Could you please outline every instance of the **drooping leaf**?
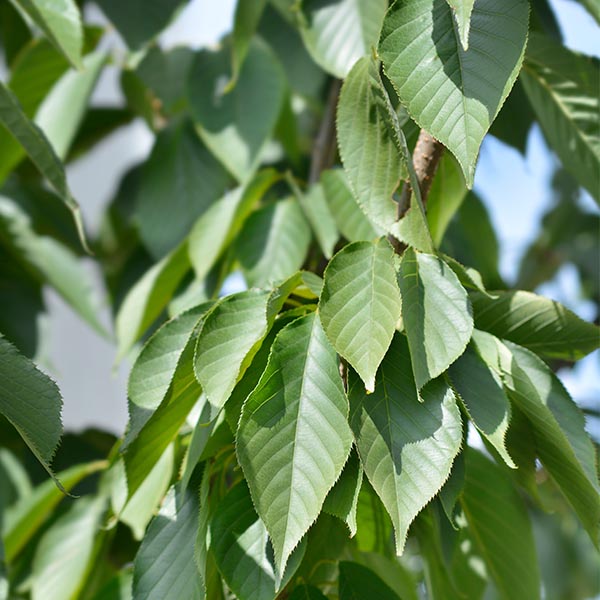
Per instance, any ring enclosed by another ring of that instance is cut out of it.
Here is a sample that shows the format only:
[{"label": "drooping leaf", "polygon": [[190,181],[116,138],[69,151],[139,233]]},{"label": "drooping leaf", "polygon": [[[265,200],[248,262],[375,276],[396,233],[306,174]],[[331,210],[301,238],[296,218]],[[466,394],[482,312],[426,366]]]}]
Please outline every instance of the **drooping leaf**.
[{"label": "drooping leaf", "polygon": [[259,515],[265,524],[273,544],[276,565],[279,571],[283,571],[293,550],[320,513],[325,498],[342,471],[351,447],[351,433],[346,420],[348,407],[334,349],[330,346],[318,318],[313,314],[292,322],[280,332],[272,346],[267,367],[257,386],[244,404],[237,434],[237,453]]},{"label": "drooping leaf", "polygon": [[115,325],[118,344],[118,357],[122,358],[130,351],[133,345],[167,305],[190,266],[186,243],[185,242],[147,271],[132,287],[123,301],[117,314]]},{"label": "drooping leaf", "polygon": [[61,160],[65,160],[80,125],[87,110],[90,97],[108,57],[102,52],[93,52],[83,58],[82,63],[83,71],[79,72],[70,70],[61,77],[41,104],[35,115],[35,122],[42,130],[48,139],[57,155]]},{"label": "drooping leaf", "polygon": [[514,488],[510,479],[504,471],[477,451],[470,449],[466,449],[466,473],[464,490],[461,496],[461,503],[470,529],[501,596],[507,600],[518,597],[535,599],[540,598],[540,577],[531,524],[524,503]]},{"label": "drooping leaf", "polygon": [[198,524],[198,496],[197,489],[182,490],[178,485],[170,489],[158,514],[150,524],[134,561],[133,600],[200,600],[204,597],[202,580],[194,560],[194,547]]},{"label": "drooping leaf", "polygon": [[201,323],[203,318],[212,305],[209,301],[191,309],[169,321],[156,331],[143,347],[131,370],[128,383],[129,421],[124,444],[128,445],[136,436],[163,400],[168,392],[178,365],[190,339]]},{"label": "drooping leaf", "polygon": [[48,284],[83,318],[101,335],[106,335],[105,329],[98,319],[98,304],[93,283],[89,272],[70,249],[52,237],[39,235],[35,232],[31,218],[17,203],[8,198],[0,196],[0,234],[5,238],[9,251],[20,268],[25,268],[41,283]]},{"label": "drooping leaf", "polygon": [[33,21],[44,33],[56,48],[61,51],[70,63],[77,68],[81,67],[81,55],[83,44],[83,31],[80,12],[75,0],[16,0],[17,5],[21,7]]},{"label": "drooping leaf", "polygon": [[600,84],[600,63],[597,59],[578,54],[539,34],[532,33],[529,40],[526,60],[524,64],[521,79],[526,93],[549,144],[558,155],[564,165],[600,204],[600,104],[597,91]]},{"label": "drooping leaf", "polygon": [[303,23],[301,31],[304,42],[313,59],[327,72],[335,77],[344,78],[357,60],[371,52],[371,48],[376,45],[385,12],[388,5],[388,0],[307,0],[302,3]]},{"label": "drooping leaf", "polygon": [[131,50],[136,50],[146,42],[155,37],[160,31],[166,27],[177,8],[183,3],[179,0],[128,0],[124,3],[120,0],[99,0],[98,4],[105,13],[108,18],[116,27]]},{"label": "drooping leaf", "polygon": [[473,331],[473,321],[470,304],[466,292],[452,270],[441,258],[416,252],[409,248],[403,255],[398,280],[402,298],[402,316],[407,335],[416,383],[419,390],[430,380],[444,372],[464,351]]},{"label": "drooping leaf", "polygon": [[[7,561],[11,563],[34,535],[64,497],[64,492],[58,489],[53,480],[46,480],[35,488],[32,493],[11,507],[6,513],[3,526],[3,536]],[[84,478],[107,466],[102,460],[72,467],[57,474],[57,478],[61,483],[63,489],[68,492]]]},{"label": "drooping leaf", "polygon": [[471,14],[475,0],[446,0],[453,12],[456,23],[461,44],[465,52],[468,50],[469,44],[469,38]]},{"label": "drooping leaf", "polygon": [[143,243],[155,258],[161,258],[178,245],[189,231],[195,220],[208,210],[210,206],[222,196],[229,182],[229,176],[211,154],[199,138],[189,123],[183,122],[163,130],[158,136],[149,159],[143,166],[135,216]]},{"label": "drooping leaf", "polygon": [[437,494],[448,477],[455,457],[459,451],[462,440],[462,424],[454,393],[441,379],[437,379],[421,390],[422,403],[419,398],[411,370],[411,360],[406,339],[400,334],[396,334],[379,370],[374,393],[368,395],[353,372],[349,373],[350,420],[360,457],[367,477],[384,504],[394,523],[397,553],[402,554],[409,526],[421,509]]},{"label": "drooping leaf", "polygon": [[96,539],[106,507],[106,499],[100,496],[79,499],[45,532],[37,545],[32,567],[32,600],[61,600],[77,597],[82,590],[85,583],[85,578],[92,564]]},{"label": "drooping leaf", "polygon": [[401,101],[418,124],[451,150],[461,164],[468,187],[472,186],[480,144],[513,85],[521,67],[527,38],[529,7],[525,0],[498,3],[494,0],[479,0],[474,4],[470,19],[469,48],[466,52],[460,45],[456,23],[449,5],[443,0],[400,0],[390,8],[384,21],[379,47],[379,51],[387,75],[394,84]]},{"label": "drooping leaf", "polygon": [[242,481],[229,491],[217,506],[210,524],[211,547],[218,568],[228,586],[240,600],[271,600],[276,596],[276,592],[287,584],[300,564],[307,544],[302,544],[295,549],[281,579],[276,572],[269,540],[265,526],[256,513],[246,483]]},{"label": "drooping leaf", "polygon": [[585,430],[585,418],[558,379],[542,360],[528,350],[510,342],[503,343],[492,335],[476,330],[474,338],[478,351],[491,368],[497,370],[502,377],[510,397],[518,408],[525,414],[532,427],[538,456],[544,466],[557,483],[572,506],[595,544],[599,544],[600,518],[600,487],[598,476],[596,456],[593,444]]},{"label": "drooping leaf", "polygon": [[61,412],[62,400],[59,390],[53,380],[39,370],[32,361],[20,354],[8,340],[0,334],[0,379],[2,383],[0,390],[0,411],[13,425],[39,461],[50,473],[50,464],[62,434]]},{"label": "drooping leaf", "polygon": [[240,231],[246,219],[267,190],[279,179],[278,173],[270,168],[258,173],[254,179],[245,187],[239,187],[228,193],[212,205],[197,221],[190,232],[188,240],[189,254],[197,279],[203,279]]},{"label": "drooping leaf", "polygon": [[505,440],[511,417],[511,409],[509,401],[503,389],[500,377],[492,371],[488,367],[471,347],[457,361],[450,366],[449,373],[451,381],[475,426],[490,442],[498,452],[509,467],[517,468],[506,448]]},{"label": "drooping leaf", "polygon": [[310,227],[296,199],[289,198],[268,205],[254,212],[246,222],[236,241],[235,248],[236,256],[240,262],[248,287],[262,287],[277,283],[291,276],[301,268],[309,248],[311,237]]},{"label": "drooping leaf", "polygon": [[353,68],[342,86],[337,113],[337,129],[340,154],[350,186],[361,209],[374,224],[415,248],[430,252],[433,247],[422,208],[419,204],[420,196],[413,195],[411,205],[403,218],[398,221],[398,205],[393,196],[403,178],[409,173],[412,180],[415,170],[409,167],[410,158],[406,141],[379,74],[379,62],[369,58],[363,58]]},{"label": "drooping leaf", "polygon": [[373,242],[358,242],[345,246],[330,262],[326,270],[319,308],[320,318],[327,336],[339,354],[346,358],[362,378],[368,391],[373,391],[376,371],[390,344],[400,317],[401,301],[394,266],[394,253],[386,239]]},{"label": "drooping leaf", "polygon": [[544,357],[571,360],[577,360],[600,347],[600,329],[595,325],[585,321],[556,301],[528,292],[520,291],[494,292],[493,296],[475,292],[470,294],[477,328],[491,333],[525,347]]},{"label": "drooping leaf", "polygon": [[0,81],[0,122],[23,147],[36,167],[44,176],[60,196],[72,213],[82,242],[85,244],[85,235],[79,207],[72,195],[68,185],[64,168],[48,140],[38,126],[27,118],[14,94]]},{"label": "drooping leaf", "polygon": [[376,231],[360,208],[348,184],[347,177],[342,169],[323,171],[321,178],[321,182],[326,199],[339,231],[350,242],[372,240],[381,235],[384,231]]},{"label": "drooping leaf", "polygon": [[267,4],[267,0],[238,0],[235,10],[232,43],[232,76],[228,86],[229,90],[233,89],[236,83],[250,46],[264,10]]},{"label": "drooping leaf", "polygon": [[255,38],[251,43],[234,89],[225,94],[224,87],[228,73],[229,56],[226,48],[214,53],[206,50],[198,53],[191,72],[189,93],[192,111],[200,136],[213,153],[232,174],[241,182],[248,180],[253,174],[260,163],[263,147],[275,127],[284,98],[284,77],[281,67],[272,52],[264,43]]},{"label": "drooping leaf", "polygon": [[399,600],[399,596],[382,581],[373,571],[358,563],[343,561],[339,563],[339,596],[340,600],[361,600],[367,598],[375,598],[383,600]]},{"label": "drooping leaf", "polygon": [[334,486],[330,491],[323,506],[323,511],[339,518],[345,522],[349,530],[352,538],[356,533],[357,529],[357,515],[358,499],[363,479],[363,470],[356,452],[352,452],[338,480]]},{"label": "drooping leaf", "polygon": [[435,246],[439,247],[450,222],[460,207],[467,193],[465,182],[459,165],[454,157],[446,151],[440,161],[427,198],[427,219]]}]

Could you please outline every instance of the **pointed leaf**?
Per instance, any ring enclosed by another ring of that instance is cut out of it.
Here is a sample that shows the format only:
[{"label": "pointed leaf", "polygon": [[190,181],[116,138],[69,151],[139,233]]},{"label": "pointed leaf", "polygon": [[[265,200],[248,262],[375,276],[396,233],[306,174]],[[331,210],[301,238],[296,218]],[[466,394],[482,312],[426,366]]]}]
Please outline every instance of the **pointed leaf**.
[{"label": "pointed leaf", "polygon": [[509,291],[507,292],[494,292],[493,296],[475,292],[470,295],[474,313],[476,327],[525,347],[544,357],[571,360],[577,360],[600,347],[600,328],[593,324],[585,321],[556,301],[525,291]]},{"label": "pointed leaf", "polygon": [[388,0],[307,0],[302,3],[303,21],[301,31],[304,42],[313,59],[327,72],[337,78],[344,78],[357,60],[371,52],[371,48],[376,45],[385,12],[388,6]]},{"label": "pointed leaf", "polygon": [[462,440],[462,422],[453,391],[440,379],[433,381],[420,392],[424,401],[420,403],[412,374],[407,340],[397,333],[379,370],[374,393],[368,395],[352,371],[349,379],[350,419],[361,461],[367,477],[384,504],[394,523],[397,553],[402,554],[409,526],[420,511],[439,491],[449,476],[454,459],[459,451]]},{"label": "pointed leaf", "polygon": [[247,187],[239,187],[228,193],[212,205],[198,220],[193,227],[188,238],[189,254],[197,279],[201,280],[205,278],[225,250],[239,233],[246,219],[267,190],[280,178],[279,174],[270,168],[258,173]]},{"label": "pointed leaf", "polygon": [[340,233],[350,242],[372,240],[381,235],[384,231],[376,231],[360,208],[349,186],[345,172],[341,169],[333,169],[322,172],[321,181],[325,197]]},{"label": "pointed leaf", "polygon": [[100,496],[79,499],[45,532],[37,545],[32,567],[32,587],[31,596],[32,600],[62,600],[79,596],[83,588],[88,571],[92,565],[97,535],[100,531],[101,521],[106,509],[106,499]]},{"label": "pointed leaf", "polygon": [[488,367],[471,347],[449,368],[450,378],[454,388],[462,401],[472,421],[480,432],[489,440],[509,467],[517,468],[506,448],[505,441],[511,416],[511,410],[509,401],[503,389],[500,377],[492,371]]},{"label": "pointed leaf", "polygon": [[39,461],[50,472],[50,464],[62,434],[61,412],[62,400],[59,389],[51,379],[39,370],[34,363],[24,356],[4,337],[0,333],[0,380],[3,384],[0,388],[0,411],[13,425]]},{"label": "pointed leaf", "polygon": [[267,367],[256,388],[245,402],[237,434],[237,454],[248,483],[256,509],[266,526],[273,544],[276,564],[280,572],[284,569],[293,550],[320,513],[325,498],[342,471],[351,447],[351,433],[346,420],[348,407],[334,349],[330,345],[315,314],[297,319],[281,331],[273,344]]},{"label": "pointed leaf", "polygon": [[446,0],[448,4],[451,8],[454,14],[461,44],[464,50],[467,51],[469,44],[470,20],[475,0]]},{"label": "pointed leaf", "polygon": [[[45,521],[53,512],[60,501],[64,499],[64,492],[57,487],[54,481],[46,480],[35,488],[32,493],[11,507],[6,513],[3,526],[2,536],[4,541],[7,561],[11,563]],[[104,461],[97,461],[71,467],[57,474],[63,489],[68,492],[84,478],[108,466]]]},{"label": "pointed leaf", "polygon": [[474,329],[470,303],[466,293],[455,274],[442,259],[429,254],[415,253],[410,247],[403,255],[398,279],[402,297],[402,315],[407,335],[416,383],[419,390],[429,381],[442,373],[463,353]]},{"label": "pointed leaf", "polygon": [[21,7],[44,33],[56,48],[61,51],[70,63],[76,68],[81,68],[81,55],[83,43],[83,31],[80,13],[75,0],[16,0],[17,5]]},{"label": "pointed leaf", "polygon": [[597,59],[575,53],[546,37],[531,33],[521,79],[526,93],[549,144],[558,155],[564,165],[600,204],[600,103],[597,90],[600,86],[600,63]]},{"label": "pointed leaf", "polygon": [[269,47],[256,37],[251,43],[234,89],[225,94],[223,85],[228,75],[229,56],[225,48],[217,52],[202,51],[197,54],[190,78],[190,103],[200,136],[213,153],[240,182],[246,181],[254,172],[260,163],[262,150],[276,123],[283,103],[285,79],[282,69]]},{"label": "pointed leaf", "polygon": [[291,276],[301,268],[307,254],[311,239],[310,227],[296,199],[289,198],[269,205],[253,213],[246,222],[236,241],[235,252],[240,263],[249,287],[262,287],[277,283]]},{"label": "pointed leaf", "polygon": [[465,51],[460,45],[457,33],[457,24],[447,3],[442,0],[400,0],[391,7],[384,21],[379,47],[386,73],[394,85],[402,102],[417,123],[451,150],[461,164],[468,187],[473,185],[476,160],[482,140],[509,93],[521,68],[527,38],[529,6],[526,0],[499,3],[494,0],[479,0],[474,4],[470,19],[469,50]]},{"label": "pointed leaf", "polygon": [[[477,332],[476,343],[479,351],[493,368],[500,369],[511,399],[527,417],[533,428],[538,455],[542,463],[555,480],[573,507],[594,543],[598,546],[600,530],[600,485],[598,481],[597,461],[594,446],[585,429],[585,418],[553,372],[533,353],[510,342],[503,343],[488,334]],[[494,345],[490,351],[490,337]]]},{"label": "pointed leaf", "polygon": [[339,596],[340,600],[363,600],[366,598],[376,598],[379,600],[400,600],[396,593],[385,584],[373,571],[358,563],[343,561],[339,563]]},{"label": "pointed leaf", "polygon": [[0,122],[23,147],[41,174],[45,177],[62,199],[72,213],[82,243],[85,247],[85,234],[79,206],[73,197],[68,186],[65,170],[51,145],[40,128],[34,123],[28,119],[14,94],[0,81]]},{"label": "pointed leaf", "polygon": [[405,139],[380,77],[379,62],[369,58],[363,58],[355,65],[342,86],[337,114],[337,129],[340,154],[349,183],[359,205],[367,217],[375,224],[404,242],[424,251],[432,251],[432,242],[419,201],[420,196],[413,196],[410,208],[402,219],[398,221],[398,205],[393,196],[403,178],[407,175],[409,158]]},{"label": "pointed leaf", "polygon": [[150,524],[136,556],[134,564],[133,600],[200,600],[204,598],[202,581],[194,560],[194,547],[198,524],[198,498],[197,487],[183,492],[178,485],[170,489],[158,514]]},{"label": "pointed leaf", "polygon": [[190,267],[190,263],[187,251],[187,244],[184,243],[177,248],[148,270],[134,285],[129,291],[119,309],[115,325],[118,344],[118,359],[123,358],[131,349],[134,344],[158,316],[168,303]]},{"label": "pointed leaf", "polygon": [[502,598],[509,600],[516,598],[524,598],[539,599],[541,586],[539,570],[531,524],[524,503],[514,488],[510,479],[502,469],[475,450],[466,449],[466,477],[461,502],[469,527],[499,592]]},{"label": "pointed leaf", "polygon": [[155,258],[160,258],[177,246],[188,233],[195,220],[208,210],[210,206],[222,196],[231,180],[229,176],[198,137],[191,124],[185,121],[162,130],[157,137],[151,154],[141,171],[140,189],[136,197],[137,210],[135,216],[143,243]]},{"label": "pointed leaf", "polygon": [[217,506],[210,524],[211,549],[214,554],[217,566],[229,588],[241,600],[271,600],[276,597],[277,590],[285,586],[299,566],[306,548],[305,543],[298,546],[291,557],[281,582],[276,572],[269,540],[266,528],[256,513],[246,483],[242,481],[229,491]]},{"label": "pointed leaf", "polygon": [[345,246],[330,262],[325,273],[324,284],[319,306],[319,312],[326,334],[339,354],[346,358],[362,378],[368,391],[373,391],[376,372],[391,342],[401,312],[401,301],[394,268],[394,253],[387,240],[381,239],[375,242],[358,242]]},{"label": "pointed leaf", "polygon": [[206,313],[212,306],[212,301],[193,308],[179,315],[159,328],[144,345],[131,370],[128,383],[129,421],[124,443],[124,448],[132,442],[151,416],[153,411],[157,409],[168,392],[178,365],[191,337],[198,329]]},{"label": "pointed leaf", "polygon": [[339,518],[345,522],[348,527],[352,538],[357,533],[357,515],[358,499],[363,479],[363,470],[356,452],[352,452],[339,479],[329,493],[323,506],[323,511]]}]

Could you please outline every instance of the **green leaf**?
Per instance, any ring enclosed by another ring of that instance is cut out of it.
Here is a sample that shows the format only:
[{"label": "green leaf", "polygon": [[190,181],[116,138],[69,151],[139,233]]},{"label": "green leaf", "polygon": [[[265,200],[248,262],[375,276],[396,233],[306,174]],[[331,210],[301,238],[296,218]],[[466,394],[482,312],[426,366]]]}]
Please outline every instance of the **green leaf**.
[{"label": "green leaf", "polygon": [[376,372],[392,340],[401,313],[401,300],[394,267],[394,253],[387,240],[381,239],[376,242],[358,242],[345,246],[330,262],[325,272],[324,284],[319,305],[319,313],[327,336],[339,354],[346,358],[362,378],[368,391],[373,391]]},{"label": "green leaf", "polygon": [[131,370],[128,383],[129,421],[124,443],[127,446],[137,435],[163,400],[168,392],[185,349],[194,333],[199,329],[205,315],[213,303],[209,301],[179,315],[162,326],[151,336],[142,349]]},{"label": "green leaf", "polygon": [[305,44],[313,59],[327,72],[337,78],[344,78],[357,60],[371,52],[371,48],[376,45],[384,16],[388,6],[388,0],[305,0],[302,4],[303,15],[301,33]]},{"label": "green leaf", "polygon": [[540,577],[531,524],[524,504],[514,488],[510,479],[504,471],[477,451],[466,449],[466,476],[461,502],[468,524],[469,529],[473,536],[502,598],[509,600],[516,598],[540,598]]},{"label": "green leaf", "polygon": [[100,532],[101,521],[106,510],[106,499],[100,496],[78,499],[44,534],[37,545],[32,567],[32,587],[31,596],[32,600],[62,600],[76,597],[82,592],[87,574],[93,565],[94,552],[97,536]]},{"label": "green leaf", "polygon": [[473,185],[475,166],[481,142],[511,89],[521,68],[527,38],[529,7],[527,0],[499,3],[494,0],[478,0],[473,7],[470,20],[469,50],[465,51],[460,45],[457,33],[457,25],[448,4],[442,0],[402,0],[395,3],[388,12],[384,21],[379,47],[386,74],[394,84],[400,99],[416,122],[453,152],[462,167],[468,187]]},{"label": "green leaf", "polygon": [[289,198],[268,205],[254,212],[246,222],[236,241],[235,249],[236,257],[240,262],[248,287],[265,287],[282,281],[297,272],[303,264],[310,245],[311,237],[310,227],[296,199]]},{"label": "green leaf", "polygon": [[521,79],[527,96],[535,112],[547,140],[564,165],[600,204],[600,104],[598,98],[598,89],[600,85],[600,63],[597,58],[588,57],[571,51],[546,37],[531,33]]},{"label": "green leaf", "polygon": [[160,258],[177,246],[188,233],[195,220],[208,210],[211,205],[223,195],[230,180],[228,175],[207,149],[188,122],[184,121],[167,128],[159,133],[149,159],[142,168],[140,187],[136,198],[137,209],[135,215],[142,241],[155,258]]},{"label": "green leaf", "polygon": [[600,23],[600,6],[597,0],[578,0],[583,5],[599,25]]},{"label": "green leaf", "polygon": [[466,292],[449,266],[440,258],[427,254],[417,253],[408,248],[402,258],[398,280],[402,297],[402,314],[408,340],[416,384],[419,390],[429,381],[442,373],[464,352],[473,330],[473,321],[470,303]]},{"label": "green leaf", "polygon": [[277,590],[283,588],[291,578],[301,562],[307,544],[302,544],[294,550],[282,579],[276,572],[269,540],[265,526],[256,513],[246,484],[243,480],[233,488],[218,504],[210,524],[211,547],[218,568],[231,591],[241,600],[272,600],[277,594]]},{"label": "green leaf", "polygon": [[83,72],[76,72],[71,70],[66,72],[53,87],[36,112],[35,121],[47,137],[58,157],[62,160],[66,159],[68,152],[86,112],[91,95],[107,59],[107,55],[103,52],[95,52],[84,57],[82,62]]},{"label": "green leaf", "polygon": [[118,460],[112,468],[115,482],[111,492],[111,508],[120,521],[131,528],[134,539],[141,540],[144,536],[145,531],[148,524],[155,514],[156,510],[168,489],[173,474],[174,460],[174,447],[170,444],[144,481],[128,501],[128,494],[125,467],[122,459]]},{"label": "green leaf", "polygon": [[366,598],[376,598],[379,600],[400,600],[396,593],[385,584],[373,571],[358,563],[343,561],[339,563],[339,596],[340,600],[363,600]]},{"label": "green leaf", "polygon": [[349,242],[373,240],[384,232],[374,228],[360,208],[349,186],[346,175],[342,169],[333,169],[322,172],[321,182],[327,203],[335,221],[338,230]]},{"label": "green leaf", "polygon": [[229,57],[226,48],[214,53],[206,50],[198,53],[192,69],[189,92],[192,111],[200,136],[213,153],[232,174],[241,182],[248,180],[254,173],[260,162],[263,149],[276,124],[284,100],[285,82],[283,71],[272,51],[256,37],[251,43],[234,89],[225,94],[224,85],[228,72]]},{"label": "green leaf", "polygon": [[446,0],[453,12],[455,17],[460,41],[465,52],[468,50],[469,44],[470,22],[475,0]]},{"label": "green leaf", "polygon": [[235,87],[242,67],[249,50],[252,40],[267,4],[267,0],[238,0],[235,11],[232,41],[232,77],[228,84],[227,89],[229,91]]},{"label": "green leaf", "polygon": [[273,544],[276,567],[283,572],[292,552],[321,511],[324,500],[341,473],[351,448],[352,436],[346,420],[348,407],[334,349],[330,345],[316,315],[312,314],[292,322],[279,333],[272,346],[267,367],[257,386],[244,404],[237,435],[237,454],[248,483],[256,509],[266,526]]},{"label": "green leaf", "polygon": [[204,598],[203,583],[194,560],[194,547],[198,524],[198,512],[199,506],[197,489],[182,490],[178,485],[170,489],[158,514],[150,524],[134,561],[133,600],[200,600]]},{"label": "green leaf", "polygon": [[37,125],[28,119],[14,94],[0,82],[0,122],[23,147],[37,168],[46,178],[60,196],[72,213],[83,245],[86,246],[84,229],[79,207],[69,190],[65,171],[63,166],[45,135]]},{"label": "green leaf", "polygon": [[446,151],[440,161],[427,198],[427,220],[435,246],[439,247],[450,222],[460,207],[467,193],[465,182],[459,165],[454,157]]},{"label": "green leaf", "polygon": [[60,392],[53,380],[39,370],[32,361],[20,354],[8,340],[0,334],[0,379],[2,383],[0,390],[0,411],[12,424],[47,471],[51,473],[50,464],[61,437],[62,431],[61,415],[62,403]]},{"label": "green leaf", "polygon": [[289,596],[289,600],[328,600],[318,588],[308,585],[301,585],[294,588]]},{"label": "green leaf", "polygon": [[70,249],[52,237],[37,234],[30,216],[15,202],[0,195],[0,232],[8,243],[9,249],[13,253],[15,262],[32,273],[36,279],[51,286],[68,304],[100,334],[106,336],[106,331],[98,318],[98,304],[92,279],[89,272]]},{"label": "green leaf", "polygon": [[379,370],[374,392],[368,395],[352,371],[349,376],[350,421],[365,474],[384,504],[394,523],[397,553],[402,554],[409,526],[420,511],[439,491],[449,476],[455,458],[460,449],[462,438],[461,417],[452,390],[440,379],[433,381],[421,391],[422,402],[420,402],[412,375],[408,345],[404,336],[396,334]]},{"label": "green leaf", "polygon": [[160,31],[166,27],[178,7],[182,4],[182,0],[128,0],[124,3],[120,0],[99,0],[98,4],[109,19],[116,27],[131,50],[136,50],[146,42],[157,35]]},{"label": "green leaf", "polygon": [[529,420],[533,429],[539,459],[557,483],[572,506],[595,544],[599,545],[600,519],[600,485],[598,481],[597,461],[594,446],[585,430],[585,418],[555,375],[535,354],[510,342],[503,343],[489,334],[477,331],[474,340],[480,353],[490,367],[499,371],[508,390],[510,398]]},{"label": "green leaf", "polygon": [[[7,562],[11,563],[34,535],[64,497],[64,492],[59,489],[52,480],[46,480],[35,488],[32,493],[14,505],[6,513],[4,521],[2,535],[5,547]],[[101,461],[74,466],[57,474],[63,489],[68,492],[84,478],[106,467],[106,463]]]},{"label": "green leaf", "polygon": [[361,209],[373,223],[403,241],[421,250],[432,251],[432,242],[419,201],[421,196],[414,197],[404,217],[398,221],[398,205],[393,196],[401,181],[405,177],[410,159],[405,139],[379,74],[379,62],[368,58],[363,58],[353,68],[343,84],[337,111],[337,127],[339,151],[350,186]]},{"label": "green leaf", "polygon": [[124,567],[122,570],[117,572],[101,589],[97,594],[93,596],[93,600],[132,600],[132,585],[133,575],[131,567]]},{"label": "green leaf", "polygon": [[323,505],[323,511],[339,518],[346,523],[352,537],[357,533],[357,514],[358,500],[363,478],[363,470],[356,452],[352,452],[338,480],[334,486],[330,491]]},{"label": "green leaf", "polygon": [[239,233],[245,221],[258,202],[269,188],[280,178],[279,174],[272,169],[267,169],[258,173],[248,186],[236,188],[214,203],[195,223],[188,237],[189,254],[196,276],[200,280],[204,279],[228,247]]},{"label": "green leaf", "polygon": [[511,410],[509,401],[503,389],[501,379],[496,373],[492,372],[471,347],[449,368],[450,378],[454,388],[462,401],[471,419],[480,433],[492,444],[509,467],[517,468],[506,448],[505,439],[511,417]]},{"label": "green leaf", "polygon": [[75,0],[16,0],[16,2],[42,31],[57,49],[62,52],[69,62],[76,68],[82,68],[81,57],[83,42],[83,31],[80,13]]},{"label": "green leaf", "polygon": [[123,358],[131,349],[133,345],[159,315],[166,306],[178,287],[181,281],[190,268],[190,263],[187,250],[187,244],[185,242],[147,271],[132,287],[123,301],[117,314],[115,325],[118,344],[118,359]]},{"label": "green leaf", "polygon": [[509,291],[505,292],[495,292],[491,295],[474,292],[469,295],[473,306],[476,327],[525,347],[542,356],[559,359],[577,360],[592,352],[600,347],[600,328],[593,324],[585,321],[556,301],[525,291]]}]

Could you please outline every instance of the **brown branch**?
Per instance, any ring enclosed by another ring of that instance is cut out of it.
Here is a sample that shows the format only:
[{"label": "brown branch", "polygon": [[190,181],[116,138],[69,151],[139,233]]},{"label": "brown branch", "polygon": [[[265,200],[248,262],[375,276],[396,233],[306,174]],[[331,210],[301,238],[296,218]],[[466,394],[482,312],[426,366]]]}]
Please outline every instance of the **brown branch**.
[{"label": "brown branch", "polygon": [[[413,162],[417,178],[420,186],[421,196],[424,206],[426,206],[427,199],[435,173],[444,150],[444,146],[430,135],[423,129],[421,129],[415,147],[413,154]],[[406,213],[410,207],[410,203],[412,192],[411,184],[407,182],[404,186],[398,203],[397,214],[397,220],[400,220]],[[390,235],[389,238],[396,252],[400,255],[406,249],[406,245],[394,237]]]},{"label": "brown branch", "polygon": [[341,80],[335,78],[331,84],[325,108],[318,133],[313,148],[308,181],[310,185],[314,184],[318,181],[323,170],[329,168],[332,164],[335,157],[336,132],[335,125],[335,120],[337,103],[341,87]]}]

